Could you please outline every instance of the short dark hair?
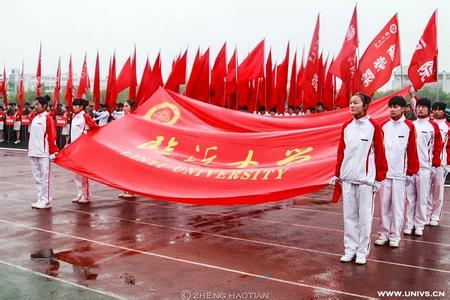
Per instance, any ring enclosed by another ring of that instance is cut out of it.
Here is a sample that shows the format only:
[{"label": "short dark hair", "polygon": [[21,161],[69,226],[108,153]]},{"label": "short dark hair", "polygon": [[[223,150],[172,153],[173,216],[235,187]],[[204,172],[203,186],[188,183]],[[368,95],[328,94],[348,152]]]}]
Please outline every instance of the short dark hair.
[{"label": "short dark hair", "polygon": [[446,103],[445,103],[441,101],[437,101],[432,104],[432,110],[440,110],[445,111],[446,107]]},{"label": "short dark hair", "polygon": [[35,97],[35,101],[37,101],[44,107],[46,107],[50,101],[51,100],[49,95],[44,95],[46,96],[39,96]]},{"label": "short dark hair", "polygon": [[425,97],[423,98],[421,98],[417,100],[416,106],[422,106],[427,107],[430,112],[431,106],[431,100],[429,98]]},{"label": "short dark hair", "polygon": [[388,106],[395,106],[406,107],[406,100],[401,96],[394,96],[389,99]]},{"label": "short dark hair", "polygon": [[88,101],[85,99],[80,98],[76,98],[72,101],[72,105],[76,105],[81,106],[85,109],[88,104]]},{"label": "short dark hair", "polygon": [[370,97],[365,94],[361,93],[357,93],[353,95],[356,96],[360,97],[360,98],[363,102],[363,104],[369,105],[369,104],[371,101],[371,97]]}]

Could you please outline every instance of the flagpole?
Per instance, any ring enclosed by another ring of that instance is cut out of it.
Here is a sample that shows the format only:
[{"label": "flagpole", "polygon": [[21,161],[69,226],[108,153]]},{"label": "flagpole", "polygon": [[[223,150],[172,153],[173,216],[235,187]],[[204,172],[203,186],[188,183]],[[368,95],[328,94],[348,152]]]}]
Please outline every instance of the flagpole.
[{"label": "flagpole", "polygon": [[235,109],[238,110],[238,105],[239,101],[238,94],[239,85],[238,76],[238,62],[237,47],[237,43],[235,46],[235,69],[236,87],[236,102]]},{"label": "flagpole", "polygon": [[[356,25],[357,43],[357,56],[356,60],[355,73],[351,79],[353,82],[354,85],[354,76],[357,76],[357,83],[358,93],[360,88],[359,71],[359,64],[360,56],[359,41],[360,43],[359,36],[359,26],[357,26]],[[355,4],[356,12],[356,19],[357,25],[358,25],[358,14],[357,3]],[[349,91],[350,89],[350,98],[352,95],[352,90],[351,88],[352,82],[350,82]],[[350,100],[349,98],[348,101]]]},{"label": "flagpole", "polygon": [[258,78],[256,84],[257,84],[256,88],[256,92],[255,103],[254,109],[257,110],[258,99],[259,87],[259,82],[260,78]]},{"label": "flagpole", "polygon": [[[439,76],[438,59],[438,55],[436,55],[436,72],[437,84],[436,101],[440,100],[439,99]],[[438,9],[436,9],[436,46],[438,50],[438,48],[438,13]],[[443,74],[442,85],[444,82],[444,78],[445,74]]]},{"label": "flagpole", "polygon": [[400,35],[399,20],[398,13],[396,13],[397,19],[397,26],[398,26],[397,30],[399,38],[399,47],[398,51],[399,51],[400,64],[400,68],[401,84],[401,89],[402,91],[404,87],[403,74],[403,70],[402,59],[401,50]]}]

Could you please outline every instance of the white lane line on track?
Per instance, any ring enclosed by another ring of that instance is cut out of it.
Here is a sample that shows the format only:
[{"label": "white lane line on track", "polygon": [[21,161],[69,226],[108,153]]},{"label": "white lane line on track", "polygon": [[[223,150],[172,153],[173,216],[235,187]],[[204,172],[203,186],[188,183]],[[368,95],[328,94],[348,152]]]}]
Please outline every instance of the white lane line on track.
[{"label": "white lane line on track", "polygon": [[[191,230],[151,223],[143,221],[138,221],[94,213],[87,212],[83,211],[64,208],[63,207],[53,206],[54,207],[63,210],[76,212],[98,217],[101,216],[112,219],[129,222],[137,224],[147,225],[160,228],[168,229],[190,233],[197,233],[205,235],[227,239],[230,239],[249,243],[253,243],[267,246],[283,248],[295,250],[308,252],[317,254],[328,255],[339,257],[342,254],[325,251],[323,251],[305,248],[268,242],[253,240],[225,235],[221,234],[217,234]],[[368,261],[372,261],[380,263],[412,268],[420,269],[438,272],[450,273],[450,271],[438,269],[419,266],[411,265],[380,260],[371,259],[367,259]],[[20,202],[29,203],[22,200],[14,200],[13,201]]]},{"label": "white lane line on track", "polygon": [[197,266],[236,274],[249,276],[257,278],[285,284],[309,288],[323,291],[361,298],[371,298],[369,296],[346,292],[338,290],[291,281],[285,280],[278,278],[270,277],[228,268],[213,265],[189,260],[182,259],[156,253],[134,249],[103,242],[93,240],[82,237],[62,233],[43,229],[9,221],[0,219],[0,222],[6,224],[10,225],[53,234],[75,239],[86,241],[96,244],[124,250],[150,256],[182,263],[185,263]]},{"label": "white lane line on track", "polygon": [[55,281],[76,287],[82,289],[93,292],[99,294],[115,298],[116,299],[126,299],[126,298],[116,295],[112,293],[106,292],[88,287],[69,281],[56,277],[51,276],[46,274],[40,273],[24,267],[7,262],[3,260],[0,260],[0,264],[6,265],[10,267],[14,268],[27,272],[31,273],[34,275],[46,278]]}]

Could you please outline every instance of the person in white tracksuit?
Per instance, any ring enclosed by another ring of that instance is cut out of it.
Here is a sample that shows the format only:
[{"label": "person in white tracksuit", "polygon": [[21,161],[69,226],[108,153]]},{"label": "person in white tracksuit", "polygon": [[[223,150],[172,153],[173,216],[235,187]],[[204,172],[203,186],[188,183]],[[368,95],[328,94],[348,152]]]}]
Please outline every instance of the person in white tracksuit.
[{"label": "person in white tracksuit", "polygon": [[37,114],[33,119],[30,126],[30,135],[28,149],[28,155],[31,161],[31,167],[37,190],[37,197],[36,202],[32,204],[32,208],[41,209],[50,208],[52,199],[51,188],[51,160],[53,160],[57,151],[56,140],[56,129],[53,120],[48,114],[46,110],[50,99],[48,95],[44,96],[39,96],[35,98],[34,104]]},{"label": "person in white tracksuit", "polygon": [[416,132],[413,123],[405,118],[404,113],[406,106],[406,100],[400,96],[393,96],[388,103],[388,108],[390,116],[390,120],[383,125],[384,141],[386,156],[388,164],[388,169],[386,177],[382,184],[379,195],[380,201],[380,209],[379,238],[373,243],[380,246],[389,242],[389,245],[394,248],[399,246],[403,224],[406,186],[405,181],[407,176],[414,176],[419,170],[419,165],[416,141]]},{"label": "person in white tracksuit", "polygon": [[356,257],[355,264],[365,264],[370,248],[370,237],[373,217],[374,195],[378,192],[382,181],[386,178],[387,164],[383,142],[383,134],[381,126],[366,113],[371,99],[366,95],[358,93],[351,97],[349,107],[353,118],[343,125],[337,155],[336,173],[331,182],[342,181],[344,229],[344,255],[340,258],[340,262],[350,262]]},{"label": "person in white tracksuit", "polygon": [[440,131],[443,142],[442,150],[440,155],[441,161],[440,166],[436,168],[436,172],[434,176],[432,176],[431,183],[432,184],[431,193],[427,214],[427,223],[432,226],[438,226],[442,214],[444,193],[444,185],[447,173],[448,173],[448,166],[450,162],[449,147],[448,141],[449,125],[445,117],[446,102],[435,102],[432,106],[433,115]]},{"label": "person in white tracksuit", "polygon": [[[88,101],[84,99],[74,99],[72,103],[74,114],[72,118],[70,129],[70,135],[71,143],[75,142],[81,135],[85,133],[89,130],[94,129],[99,127],[95,122],[89,115],[85,113],[86,106],[88,105]],[[75,174],[75,178],[74,179],[77,190],[77,196],[71,201],[74,203],[90,203],[90,194],[88,178],[79,174]]]},{"label": "person in white tracksuit", "polygon": [[418,174],[411,176],[407,176],[406,183],[406,215],[404,234],[408,235],[412,233],[413,227],[415,235],[422,236],[424,227],[427,222],[427,208],[430,196],[431,188],[431,176],[436,173],[436,168],[441,165],[440,154],[442,150],[442,139],[439,128],[436,122],[432,121],[429,117],[431,110],[431,101],[427,98],[419,98],[416,103],[417,119],[413,123],[415,127],[417,136],[417,146],[420,168]]}]

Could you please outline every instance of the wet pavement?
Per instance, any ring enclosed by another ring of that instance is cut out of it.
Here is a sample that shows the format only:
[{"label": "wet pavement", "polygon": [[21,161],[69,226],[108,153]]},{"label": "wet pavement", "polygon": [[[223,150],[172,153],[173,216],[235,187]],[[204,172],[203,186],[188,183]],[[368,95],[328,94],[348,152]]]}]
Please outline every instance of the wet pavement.
[{"label": "wet pavement", "polygon": [[[71,204],[75,189],[72,173],[53,165],[54,191],[53,208],[46,210],[30,209],[36,194],[26,153],[0,149],[0,200],[3,208],[0,213],[0,277],[8,273],[7,284],[1,283],[0,298],[25,298],[29,295],[47,295],[51,297],[93,299],[116,298],[139,299],[282,299],[325,298],[329,299],[378,298],[381,291],[426,292],[439,296],[450,295],[450,190],[446,189],[443,219],[439,227],[426,227],[423,237],[405,236],[399,248],[372,247],[366,266],[338,262],[343,250],[342,204],[330,204],[331,191],[327,189],[285,201],[258,205],[238,206],[202,206],[162,202],[139,197],[134,200],[122,200],[117,197],[120,191],[92,182],[92,204]],[[379,207],[377,202],[373,230],[372,243],[377,236]]]}]

